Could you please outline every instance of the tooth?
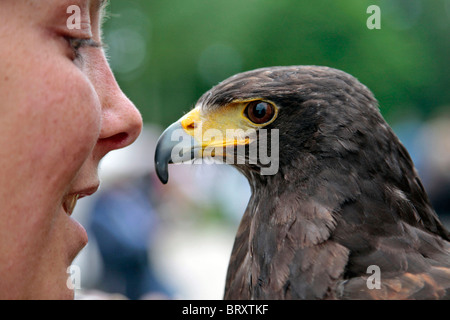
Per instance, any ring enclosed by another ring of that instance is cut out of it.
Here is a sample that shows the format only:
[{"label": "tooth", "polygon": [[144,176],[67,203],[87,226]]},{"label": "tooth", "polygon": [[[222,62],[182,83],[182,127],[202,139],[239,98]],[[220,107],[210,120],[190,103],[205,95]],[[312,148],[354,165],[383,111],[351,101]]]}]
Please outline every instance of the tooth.
[{"label": "tooth", "polygon": [[79,197],[79,195],[77,194],[69,197],[68,197],[64,203],[64,208],[67,214],[70,215],[71,215],[76,205],[77,201]]}]

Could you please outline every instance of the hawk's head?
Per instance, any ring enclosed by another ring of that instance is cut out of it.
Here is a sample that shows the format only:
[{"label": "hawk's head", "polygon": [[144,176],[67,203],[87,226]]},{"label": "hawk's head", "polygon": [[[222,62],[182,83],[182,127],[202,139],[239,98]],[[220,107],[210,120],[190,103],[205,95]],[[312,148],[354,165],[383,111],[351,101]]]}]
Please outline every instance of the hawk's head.
[{"label": "hawk's head", "polygon": [[263,179],[276,174],[287,174],[290,167],[309,169],[305,165],[318,158],[341,158],[350,153],[353,161],[356,154],[362,155],[359,160],[367,164],[375,161],[373,151],[387,151],[392,139],[396,139],[382,118],[378,110],[376,100],[368,89],[349,74],[332,68],[313,66],[289,66],[264,68],[241,73],[231,77],[214,87],[202,96],[191,111],[168,128],[160,139],[156,154],[156,169],[161,180],[166,183],[168,179],[167,163],[207,156],[226,158],[226,162],[236,166],[249,178]]}]

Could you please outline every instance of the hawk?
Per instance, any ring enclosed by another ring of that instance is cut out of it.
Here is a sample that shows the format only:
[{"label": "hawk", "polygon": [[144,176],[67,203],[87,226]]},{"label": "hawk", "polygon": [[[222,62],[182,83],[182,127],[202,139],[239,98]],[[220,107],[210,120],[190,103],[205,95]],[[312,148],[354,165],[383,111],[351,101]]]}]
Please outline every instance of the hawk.
[{"label": "hawk", "polygon": [[[379,112],[378,103],[369,89],[352,76],[340,70],[318,66],[288,66],[263,68],[237,74],[223,81],[201,96],[192,110],[165,130],[158,142],[155,157],[156,172],[164,184],[168,181],[168,164],[206,156],[222,159],[234,166],[248,179],[252,194],[237,231],[226,278],[224,299],[450,299],[450,236],[433,209],[409,154]],[[267,172],[269,163],[257,153],[250,154],[263,136],[269,153],[278,153],[274,172]],[[374,269],[379,271],[379,285],[369,285]],[[239,134],[227,135],[228,130],[237,130]],[[274,136],[277,144],[267,143]]]}]

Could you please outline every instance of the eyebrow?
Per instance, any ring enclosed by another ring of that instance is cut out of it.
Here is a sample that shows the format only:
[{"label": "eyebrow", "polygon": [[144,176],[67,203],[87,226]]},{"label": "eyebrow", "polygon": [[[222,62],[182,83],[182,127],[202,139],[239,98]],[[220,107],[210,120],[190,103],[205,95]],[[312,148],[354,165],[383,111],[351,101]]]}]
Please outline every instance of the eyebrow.
[{"label": "eyebrow", "polygon": [[105,20],[108,16],[106,10],[107,7],[109,3],[109,0],[92,0],[93,3],[94,1],[94,7],[97,12],[98,10],[98,12],[100,19],[100,26],[102,25]]},{"label": "eyebrow", "polygon": [[107,0],[94,0],[96,3],[96,7],[97,9],[101,9],[106,4]]},{"label": "eyebrow", "polygon": [[93,3],[94,1],[94,6],[95,10],[99,11],[99,12],[101,16],[105,13],[105,9],[107,5],[109,2],[109,0],[92,0]]}]

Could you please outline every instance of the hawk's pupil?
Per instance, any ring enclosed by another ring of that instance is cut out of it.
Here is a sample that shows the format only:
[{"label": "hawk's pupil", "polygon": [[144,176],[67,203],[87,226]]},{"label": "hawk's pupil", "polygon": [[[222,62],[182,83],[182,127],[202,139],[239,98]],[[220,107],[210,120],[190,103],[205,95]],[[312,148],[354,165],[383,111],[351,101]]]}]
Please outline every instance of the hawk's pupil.
[{"label": "hawk's pupil", "polygon": [[258,118],[262,118],[266,115],[267,111],[267,104],[265,103],[258,103],[255,108],[254,111],[254,116]]}]

